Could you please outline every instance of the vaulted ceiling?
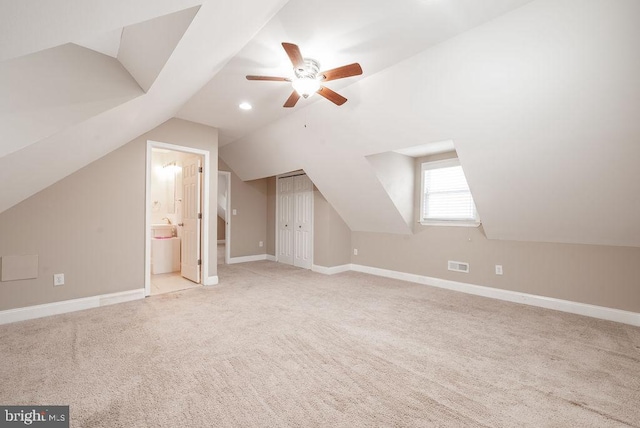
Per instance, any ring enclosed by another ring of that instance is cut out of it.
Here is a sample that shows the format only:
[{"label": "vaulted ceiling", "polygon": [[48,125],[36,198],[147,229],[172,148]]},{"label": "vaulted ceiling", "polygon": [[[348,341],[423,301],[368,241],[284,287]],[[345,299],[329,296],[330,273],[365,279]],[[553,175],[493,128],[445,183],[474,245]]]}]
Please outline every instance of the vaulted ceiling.
[{"label": "vaulted ceiling", "polygon": [[[466,174],[488,237],[495,239],[640,246],[640,168],[640,25],[640,2],[633,0],[420,0],[387,1],[293,0],[140,1],[94,0],[89,7],[81,0],[20,1],[0,3],[0,181],[7,183],[0,194],[0,212],[174,116],[220,128],[221,156],[242,179],[255,179],[303,168],[352,230],[411,233],[410,221],[388,194],[368,156],[428,143],[453,141]],[[358,61],[364,75],[327,83],[350,100],[340,108],[317,96],[301,100],[294,109],[281,108],[292,89],[286,82],[247,82],[246,74],[288,76],[293,73],[281,42],[298,43],[304,56],[316,58],[324,69]],[[250,112],[236,108],[244,100],[254,105]]]},{"label": "vaulted ceiling", "polygon": [[[284,4],[285,0],[138,0],[134,1],[114,0],[54,0],[48,1],[27,0],[0,3],[0,180],[4,185],[0,197],[1,212],[168,120],[223,67]],[[101,51],[90,50],[86,45]]]}]

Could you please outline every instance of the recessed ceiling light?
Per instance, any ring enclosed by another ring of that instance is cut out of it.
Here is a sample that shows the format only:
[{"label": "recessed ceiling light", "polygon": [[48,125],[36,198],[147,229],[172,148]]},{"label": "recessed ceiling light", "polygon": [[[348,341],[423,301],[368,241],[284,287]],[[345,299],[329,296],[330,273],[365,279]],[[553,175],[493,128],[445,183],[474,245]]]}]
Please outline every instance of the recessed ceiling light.
[{"label": "recessed ceiling light", "polygon": [[243,110],[250,110],[252,109],[252,105],[246,102],[241,102],[243,103],[239,104],[239,108]]}]

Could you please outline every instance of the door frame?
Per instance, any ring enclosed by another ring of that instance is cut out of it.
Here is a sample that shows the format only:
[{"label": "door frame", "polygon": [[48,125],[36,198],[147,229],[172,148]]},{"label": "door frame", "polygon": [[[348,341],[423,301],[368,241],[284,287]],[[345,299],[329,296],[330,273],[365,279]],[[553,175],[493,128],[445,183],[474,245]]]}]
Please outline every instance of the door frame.
[{"label": "door frame", "polygon": [[314,265],[314,237],[315,233],[314,220],[315,214],[314,210],[315,204],[315,197],[314,190],[315,186],[310,178],[303,169],[283,174],[281,174],[276,176],[276,192],[275,215],[275,261],[278,262],[279,246],[278,226],[279,216],[279,196],[280,192],[279,190],[278,179],[282,178],[291,177],[302,175],[306,175],[311,182],[312,186],[311,190],[312,194],[311,201],[311,261],[312,267],[309,269],[312,270]]},{"label": "door frame", "polygon": [[[227,189],[227,203],[225,209],[226,209],[225,232],[225,264],[229,264],[230,260],[231,236],[231,221],[232,217],[231,208],[231,173],[228,171],[222,171],[218,170],[218,176],[222,175],[226,176]],[[220,181],[218,179],[218,184]]]},{"label": "door frame", "polygon": [[201,202],[202,220],[200,239],[202,250],[201,280],[200,283],[206,285],[217,283],[217,277],[209,277],[209,192],[210,170],[210,152],[206,150],[195,149],[191,147],[159,142],[151,140],[147,140],[146,157],[146,177],[145,200],[145,263],[144,267],[145,275],[144,284],[145,296],[151,295],[151,275],[150,271],[151,255],[151,182],[151,165],[152,149],[156,148],[193,154],[203,156],[203,177]]}]

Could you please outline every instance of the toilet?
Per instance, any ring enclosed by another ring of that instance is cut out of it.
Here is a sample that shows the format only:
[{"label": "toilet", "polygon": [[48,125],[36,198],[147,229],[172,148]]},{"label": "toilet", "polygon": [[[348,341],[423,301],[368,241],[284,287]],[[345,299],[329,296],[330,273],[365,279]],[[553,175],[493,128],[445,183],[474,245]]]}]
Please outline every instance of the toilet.
[{"label": "toilet", "polygon": [[180,238],[175,236],[175,226],[168,224],[153,224],[151,227],[151,274],[160,274],[180,271],[180,250],[181,252]]}]

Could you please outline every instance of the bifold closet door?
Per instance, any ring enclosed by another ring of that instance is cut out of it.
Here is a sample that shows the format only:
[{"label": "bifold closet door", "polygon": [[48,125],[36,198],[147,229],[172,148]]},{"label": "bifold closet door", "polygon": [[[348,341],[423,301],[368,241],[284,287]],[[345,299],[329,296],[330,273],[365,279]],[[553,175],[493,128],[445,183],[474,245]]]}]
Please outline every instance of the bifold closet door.
[{"label": "bifold closet door", "polygon": [[278,249],[277,260],[282,263],[288,264],[308,269],[312,267],[313,224],[312,220],[313,212],[312,200],[313,196],[313,185],[310,179],[305,175],[279,178],[277,183],[278,189]]},{"label": "bifold closet door", "polygon": [[294,264],[293,251],[294,240],[293,236],[294,224],[294,177],[285,177],[277,180],[279,198],[278,201],[278,250],[277,258],[279,262],[292,265]]},{"label": "bifold closet door", "polygon": [[313,186],[311,180],[305,175],[293,177],[294,181],[294,236],[294,257],[293,264],[298,267],[309,269],[312,267],[312,208]]}]

